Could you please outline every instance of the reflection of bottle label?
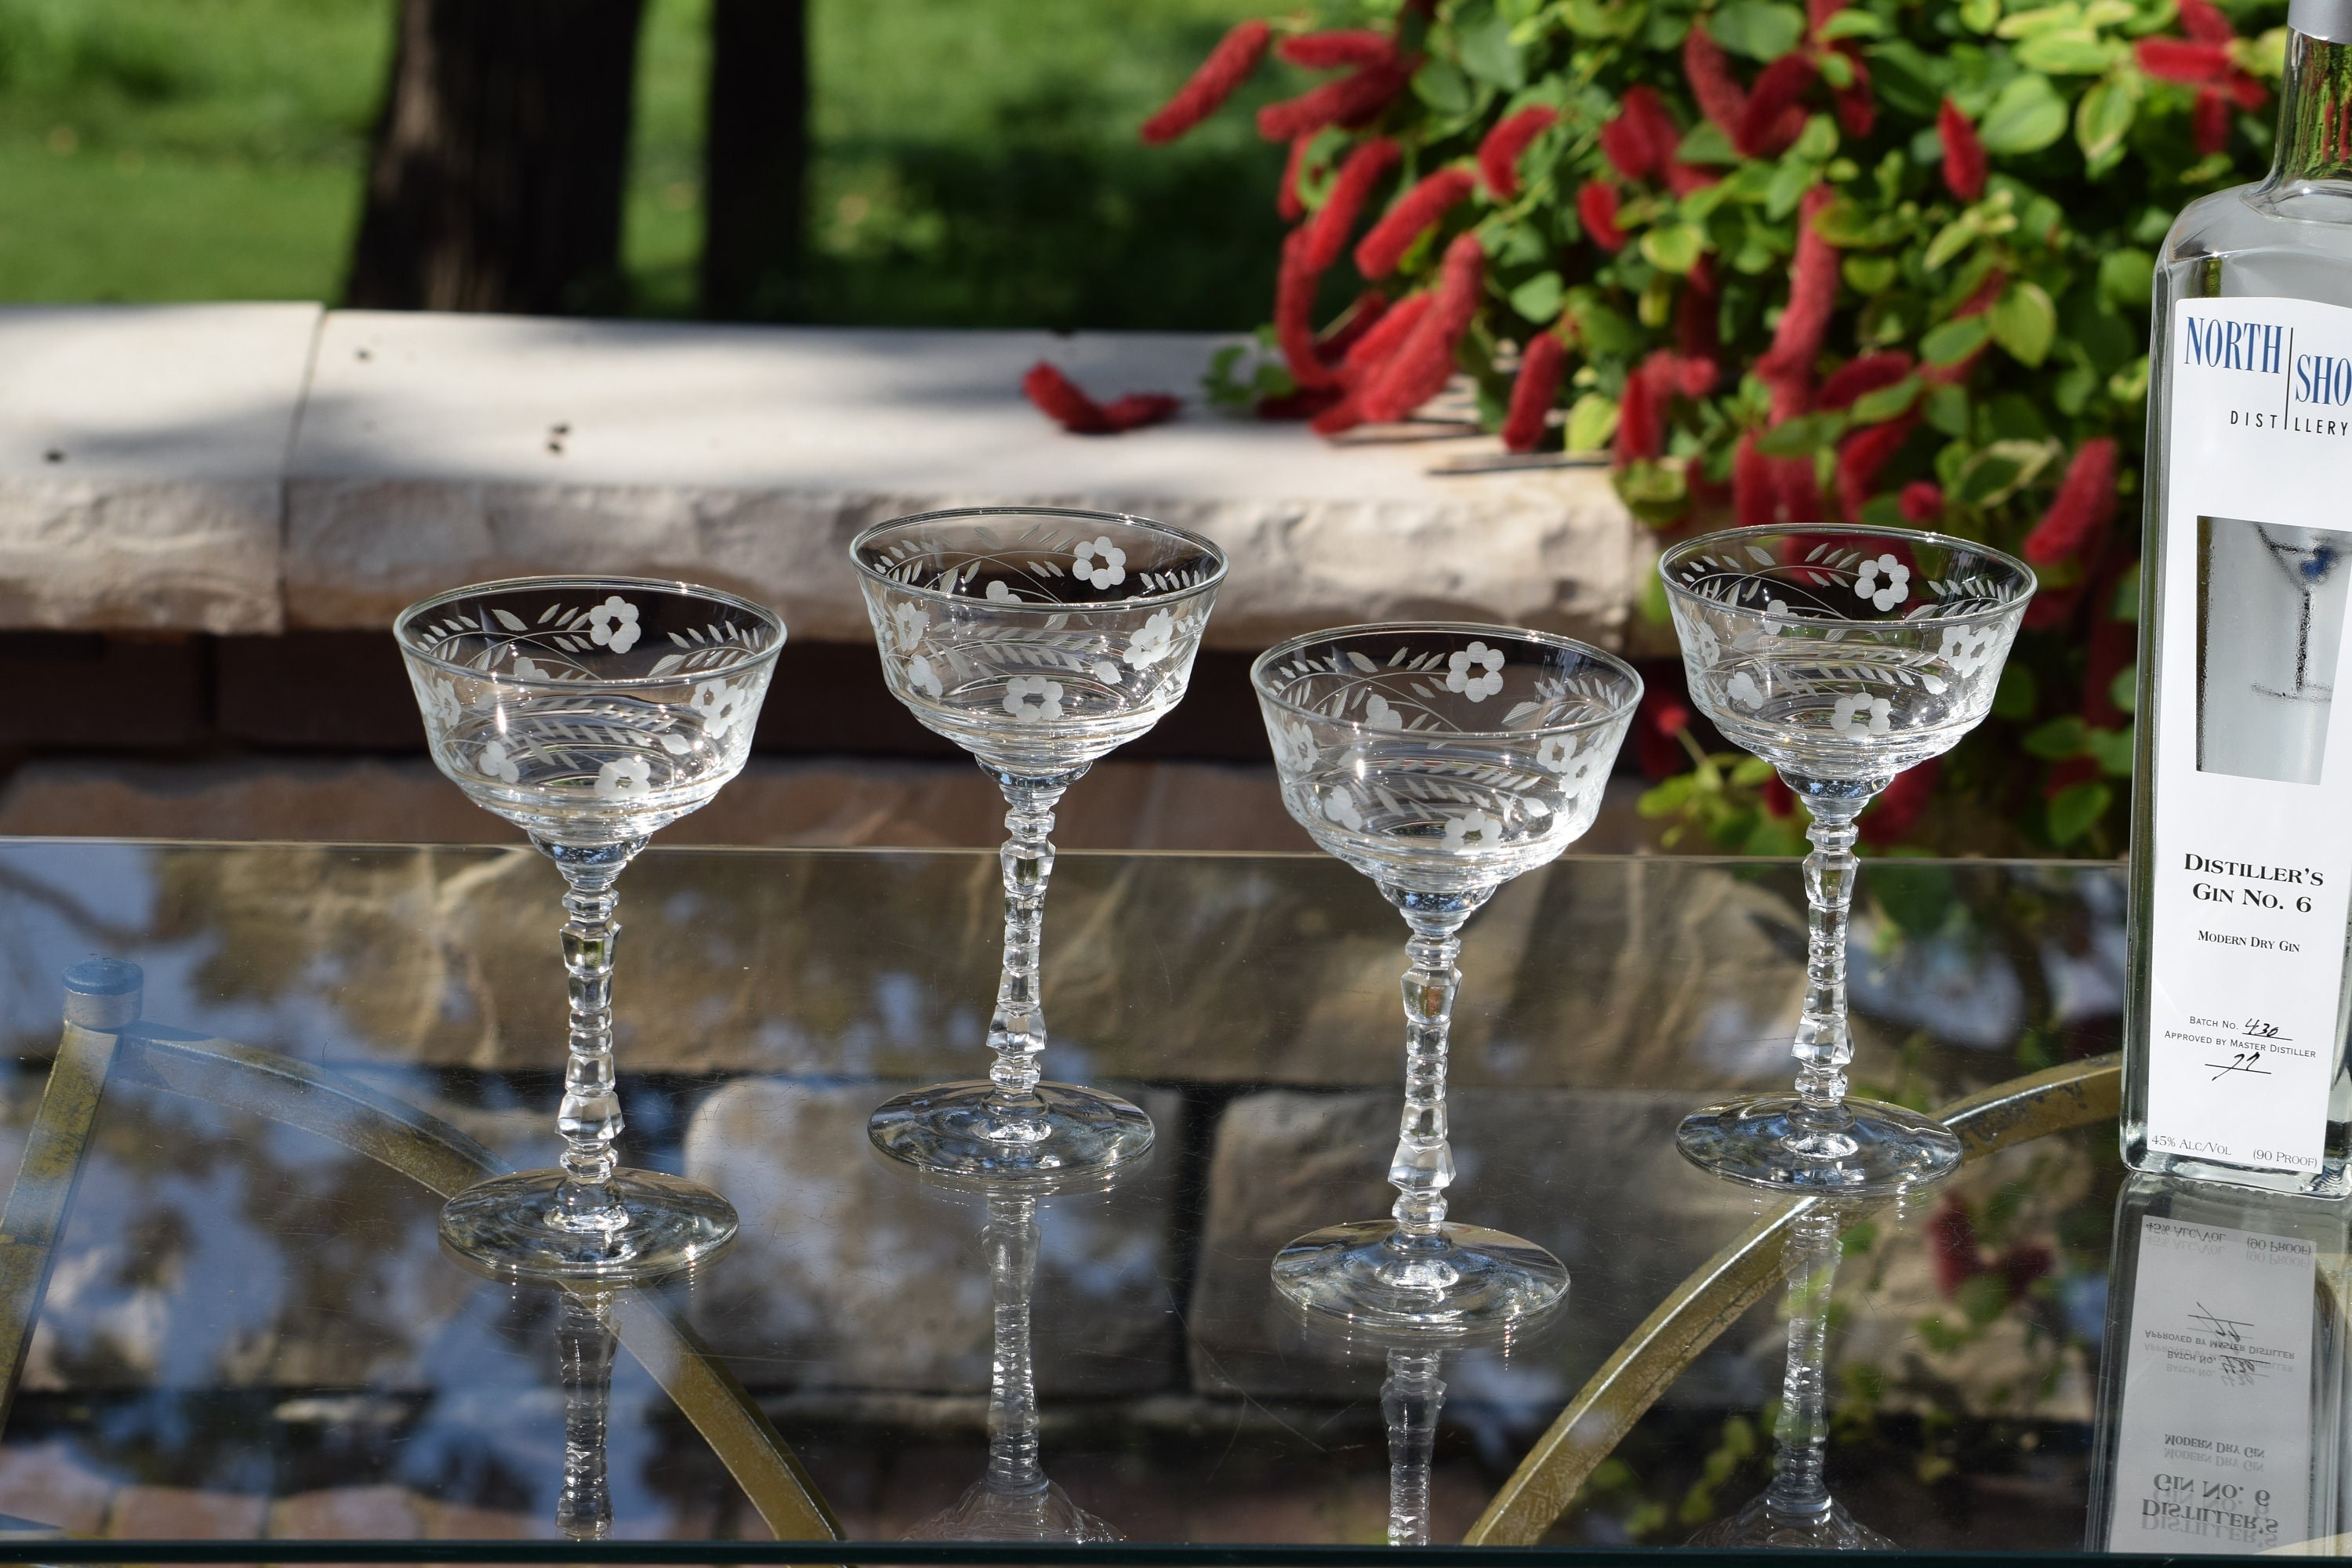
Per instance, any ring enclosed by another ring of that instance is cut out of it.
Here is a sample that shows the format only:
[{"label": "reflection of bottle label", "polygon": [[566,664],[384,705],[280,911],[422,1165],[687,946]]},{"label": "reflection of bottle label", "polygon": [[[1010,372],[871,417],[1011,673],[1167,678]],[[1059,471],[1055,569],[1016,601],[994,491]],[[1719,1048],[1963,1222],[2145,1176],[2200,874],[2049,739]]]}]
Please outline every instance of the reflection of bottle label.
[{"label": "reflection of bottle label", "polygon": [[2313,524],[2344,520],[2352,410],[2315,405],[2314,355],[2352,360],[2352,310],[2284,298],[2207,298],[2175,300],[2165,346],[2161,545],[2143,569],[2156,574],[2158,618],[2146,628],[2142,653],[2151,668],[2152,778],[2137,851],[2146,858],[2146,901],[2134,912],[2147,976],[2129,1023],[2134,1078],[2130,1138],[2145,1137],[2145,1162],[2162,1169],[2183,1161],[2326,1180],[2327,1099],[2344,1057],[2347,924],[2352,893],[2352,724],[2331,723],[2352,574],[2352,533]]},{"label": "reflection of bottle label", "polygon": [[2307,1539],[2312,1438],[2310,1409],[2315,1248],[2309,1241],[2148,1215],[2141,1219],[2137,1270],[2131,1295],[2106,1548],[2112,1552],[2250,1553]]}]

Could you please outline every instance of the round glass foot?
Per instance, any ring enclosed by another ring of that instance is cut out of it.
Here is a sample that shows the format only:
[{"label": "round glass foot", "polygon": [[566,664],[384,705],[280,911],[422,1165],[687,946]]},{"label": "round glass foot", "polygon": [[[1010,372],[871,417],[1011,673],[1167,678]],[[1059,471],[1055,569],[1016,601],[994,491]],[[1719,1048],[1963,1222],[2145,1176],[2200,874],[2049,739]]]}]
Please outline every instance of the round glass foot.
[{"label": "round glass foot", "polygon": [[1027,1104],[1010,1115],[995,1103],[996,1087],[989,1080],[966,1080],[930,1087],[895,1098],[876,1110],[869,1122],[869,1138],[880,1152],[922,1170],[948,1176],[1042,1177],[1105,1170],[1139,1159],[1153,1144],[1154,1129],[1147,1113],[1119,1098],[1073,1085],[1041,1081]]},{"label": "round glass foot", "polygon": [[739,1217],[726,1199],[697,1184],[652,1171],[616,1170],[609,1188],[627,1224],[610,1231],[559,1229],[549,1222],[564,1173],[556,1169],[540,1169],[489,1178],[455,1195],[443,1208],[438,1230],[444,1246],[481,1272],[509,1282],[602,1280],[626,1284],[677,1273],[711,1257],[733,1240]]},{"label": "round glass foot", "polygon": [[993,1488],[985,1479],[971,1486],[957,1503],[906,1533],[907,1541],[1077,1543],[1123,1541],[1120,1531],[1076,1505],[1058,1484],[1042,1479],[1034,1489]]},{"label": "round glass foot", "polygon": [[1719,1175],[1757,1187],[1867,1196],[1892,1194],[1942,1179],[1958,1165],[1961,1151],[1957,1136],[1935,1120],[1885,1102],[1848,1100],[1845,1118],[1833,1128],[1809,1126],[1797,1120],[1803,1102],[1795,1095],[1763,1096],[1709,1107],[1686,1116],[1677,1130],[1676,1143],[1685,1158]]},{"label": "round glass foot", "polygon": [[1742,1510],[1700,1530],[1687,1542],[1691,1547],[1817,1550],[1823,1551],[1895,1550],[1897,1542],[1853,1519],[1842,1505],[1832,1500],[1824,1510],[1809,1513],[1785,1511],[1772,1505],[1769,1492],[1759,1495]]},{"label": "round glass foot", "polygon": [[1556,1258],[1534,1244],[1493,1229],[1444,1223],[1438,1245],[1406,1245],[1395,1221],[1385,1219],[1333,1226],[1296,1239],[1278,1253],[1272,1265],[1273,1282],[1281,1295],[1300,1310],[1381,1328],[1467,1332],[1530,1319],[1558,1305],[1569,1289],[1567,1270]]}]

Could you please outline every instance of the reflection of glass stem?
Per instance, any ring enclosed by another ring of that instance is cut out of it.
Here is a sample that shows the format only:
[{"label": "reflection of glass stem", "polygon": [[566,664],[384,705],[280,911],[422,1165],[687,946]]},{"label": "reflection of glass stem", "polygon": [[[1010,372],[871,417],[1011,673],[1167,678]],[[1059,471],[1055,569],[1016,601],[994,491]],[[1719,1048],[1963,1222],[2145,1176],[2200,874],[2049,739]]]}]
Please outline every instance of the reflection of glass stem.
[{"label": "reflection of glass stem", "polygon": [[573,1540],[600,1541],[608,1537],[614,1518],[606,1472],[608,1415],[615,1339],[600,1317],[609,1296],[576,1294],[569,1289],[560,1292],[561,1312],[557,1331],[557,1352],[565,1407],[564,1465],[555,1523],[563,1535]]},{"label": "reflection of glass stem", "polygon": [[1839,1258],[1838,1226],[1831,1210],[1816,1206],[1795,1218],[1788,1244],[1790,1265],[1786,1289],[1789,1331],[1781,1405],[1775,1435],[1776,1473],[1764,1496],[1768,1509],[1810,1525],[1826,1515],[1833,1504],[1825,1482],[1827,1335],[1830,1305]]},{"label": "reflection of glass stem", "polygon": [[614,918],[616,879],[646,840],[637,838],[591,847],[539,843],[538,847],[553,859],[566,880],[563,906],[568,918],[562,933],[569,1007],[569,1054],[558,1128],[566,1146],[560,1162],[565,1176],[548,1223],[564,1230],[616,1236],[629,1224],[625,1211],[611,1196],[610,1184],[616,1163],[612,1147],[625,1125],[616,1089],[613,1051],[612,976],[618,926]]},{"label": "reflection of glass stem", "polygon": [[997,1055],[988,1075],[995,1087],[983,1135],[993,1141],[1024,1143],[1041,1142],[1050,1131],[1034,1089],[1042,1078],[1041,1058],[1047,1041],[1039,977],[1043,909],[1056,851],[1048,838],[1055,822],[1054,807],[1081,771],[1050,777],[1025,777],[992,771],[1007,800],[1007,839],[1001,850],[1004,900],[1004,934],[1000,990],[990,1029],[989,1046]]},{"label": "reflection of glass stem", "polygon": [[1382,1387],[1381,1405],[1388,1430],[1391,1472],[1388,1538],[1391,1546],[1431,1544],[1430,1498],[1435,1434],[1446,1385],[1439,1378],[1443,1351],[1391,1349],[1387,1353],[1387,1378]]},{"label": "reflection of glass stem", "polygon": [[1040,1466],[1039,1415],[1034,1387],[1030,1315],[1037,1251],[1037,1202],[1032,1195],[998,1192],[990,1194],[990,1217],[983,1233],[983,1246],[990,1262],[992,1291],[992,1388],[989,1412],[990,1454],[986,1484],[1003,1497],[1042,1496],[1047,1483]]}]

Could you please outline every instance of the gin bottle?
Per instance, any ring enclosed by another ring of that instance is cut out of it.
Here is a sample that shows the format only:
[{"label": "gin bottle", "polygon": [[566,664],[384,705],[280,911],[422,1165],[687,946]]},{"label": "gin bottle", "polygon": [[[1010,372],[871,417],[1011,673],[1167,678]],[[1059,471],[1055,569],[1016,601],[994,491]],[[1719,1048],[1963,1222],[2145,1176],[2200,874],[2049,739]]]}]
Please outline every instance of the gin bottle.
[{"label": "gin bottle", "polygon": [[2352,571],[2352,0],[2293,0],[2274,167],[2265,181],[2205,196],[2182,212],[2167,240],[2155,277],[2141,634],[2123,1140],[2126,1161],[2138,1169],[2306,1194],[2345,1196],[2352,1087],[2345,1064],[2352,1001],[2352,719],[2333,722]]}]

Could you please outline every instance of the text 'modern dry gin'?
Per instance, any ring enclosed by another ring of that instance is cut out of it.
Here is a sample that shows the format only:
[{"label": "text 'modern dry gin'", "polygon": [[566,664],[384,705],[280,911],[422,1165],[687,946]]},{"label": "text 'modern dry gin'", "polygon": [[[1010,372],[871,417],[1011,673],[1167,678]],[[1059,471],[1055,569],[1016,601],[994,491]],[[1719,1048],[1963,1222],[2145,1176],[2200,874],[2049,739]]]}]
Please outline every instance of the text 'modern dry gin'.
[{"label": "text 'modern dry gin'", "polygon": [[2147,536],[2144,558],[2124,1155],[2137,1168],[2301,1193],[2344,1196],[2352,1086],[2345,1077],[2352,903],[2352,707],[2335,723],[2332,699],[2346,683],[2347,586],[2352,586],[2352,0],[2293,0],[2274,170],[2266,181],[2200,198],[2176,221],[2157,269],[2151,347]]}]

